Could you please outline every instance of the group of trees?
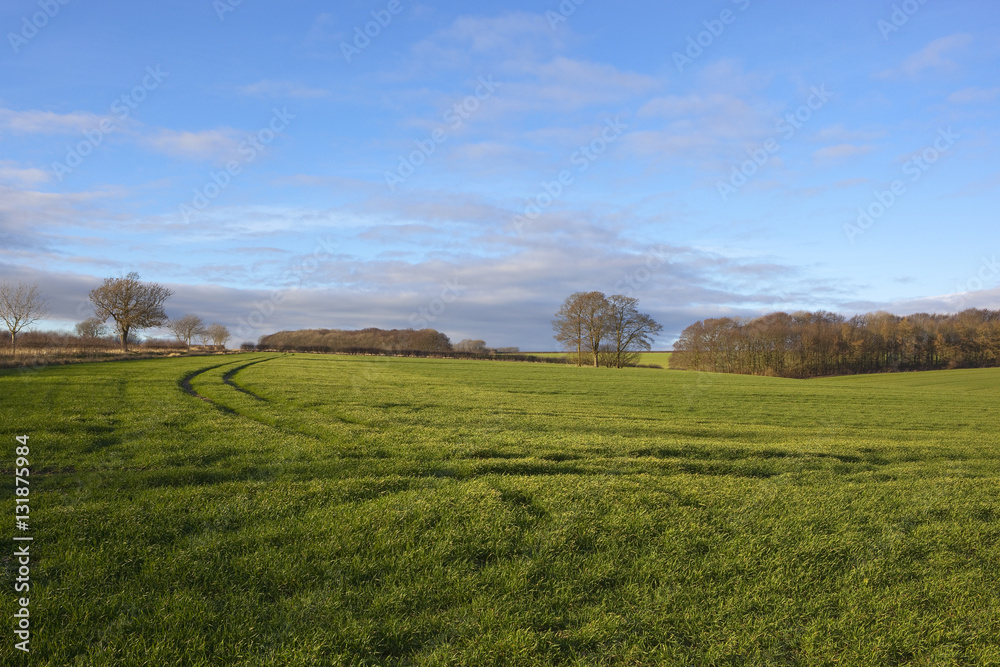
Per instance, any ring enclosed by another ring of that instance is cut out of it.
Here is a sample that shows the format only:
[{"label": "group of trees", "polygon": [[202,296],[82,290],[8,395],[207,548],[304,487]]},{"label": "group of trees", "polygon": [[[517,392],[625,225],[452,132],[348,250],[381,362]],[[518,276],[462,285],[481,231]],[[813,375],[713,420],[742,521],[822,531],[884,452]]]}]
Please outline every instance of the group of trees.
[{"label": "group of trees", "polygon": [[828,375],[950,368],[1000,366],[1000,311],[969,309],[954,315],[926,314],[899,316],[880,311],[847,318],[830,312],[775,313],[755,318],[717,318],[700,321],[686,328],[675,346],[670,362],[672,368],[801,378]]},{"label": "group of trees", "polygon": [[641,352],[650,350],[654,337],[662,331],[662,326],[654,321],[649,315],[637,312],[638,299],[621,295],[607,296],[599,291],[574,293],[566,299],[553,321],[556,340],[567,350],[575,354],[577,365],[609,366],[618,368],[635,365]]},{"label": "group of trees", "polygon": [[232,336],[227,327],[218,323],[205,324],[201,318],[193,314],[187,314],[182,317],[171,320],[166,323],[166,327],[175,335],[177,339],[189,347],[196,338],[202,345],[224,346]]},{"label": "group of trees", "polygon": [[[20,333],[17,338],[17,351],[19,356],[23,353],[45,351],[47,355],[54,353],[76,356],[85,356],[89,353],[110,353],[122,349],[117,336],[82,336],[72,332],[32,329]],[[161,338],[147,337],[140,339],[132,332],[129,343],[130,351],[141,349],[145,351],[183,351],[187,346],[173,338]],[[12,351],[10,331],[0,330],[0,352],[8,356]],[[1,365],[9,365],[1,361]]]},{"label": "group of trees", "polygon": [[411,352],[449,352],[453,349],[449,339],[446,335],[433,329],[384,330],[376,328],[369,328],[361,330],[311,329],[292,331],[282,331],[261,337],[256,346],[260,349],[270,349],[282,351],[293,351],[337,352],[352,351]]},{"label": "group of trees", "polygon": [[452,346],[455,352],[477,355],[511,355],[520,353],[520,348],[515,346],[509,347],[500,347],[494,348],[488,347],[485,341],[480,339],[464,339]]},{"label": "group of trees", "polygon": [[[218,322],[207,325],[197,315],[189,314],[175,320],[169,320],[163,308],[164,303],[174,292],[158,284],[141,282],[137,273],[132,272],[123,277],[105,279],[103,283],[88,294],[96,315],[76,324],[76,334],[83,341],[96,341],[110,335],[109,320],[114,323],[114,333],[124,352],[137,342],[137,330],[166,326],[187,346],[196,338],[206,345],[224,346],[231,336],[227,328]],[[0,281],[0,317],[9,332],[12,351],[16,355],[18,334],[27,326],[47,315],[47,307],[36,285],[19,282],[16,286]]]},{"label": "group of trees", "polygon": [[483,340],[466,339],[452,345],[448,336],[434,329],[385,330],[376,328],[368,328],[361,330],[345,330],[315,329],[279,332],[260,337],[257,343],[245,342],[241,344],[242,351],[265,351],[333,353],[376,355],[432,357],[483,358],[498,360],[555,363],[564,363],[564,359],[555,359],[520,353],[519,347],[488,347]]}]

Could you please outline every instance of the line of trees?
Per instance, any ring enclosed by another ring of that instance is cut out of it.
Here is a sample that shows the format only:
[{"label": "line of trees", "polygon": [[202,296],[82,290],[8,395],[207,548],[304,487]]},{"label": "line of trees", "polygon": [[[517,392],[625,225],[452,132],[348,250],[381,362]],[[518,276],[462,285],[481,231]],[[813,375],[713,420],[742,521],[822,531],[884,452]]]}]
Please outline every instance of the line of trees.
[{"label": "line of trees", "polygon": [[[108,353],[120,352],[121,344],[117,336],[82,336],[71,332],[33,329],[21,333],[17,338],[17,350],[19,356],[29,352],[59,353],[74,356],[98,353],[102,356]],[[141,349],[146,352],[153,351],[183,351],[188,348],[182,343],[174,339],[147,337],[141,340],[132,332],[129,343],[130,351]],[[0,353],[7,355],[12,352],[10,331],[0,330]]]},{"label": "line of trees", "polygon": [[178,341],[183,342],[187,347],[191,346],[193,340],[197,339],[204,346],[212,345],[224,347],[231,337],[228,328],[219,323],[213,323],[206,325],[200,317],[194,314],[187,314],[181,317],[166,322],[166,327],[174,334]]},{"label": "line of trees", "polygon": [[[114,322],[113,331],[124,353],[138,342],[137,332],[143,329],[166,326],[186,347],[190,347],[192,340],[197,339],[204,345],[224,346],[232,336],[227,328],[219,323],[205,324],[198,315],[189,314],[173,320],[169,320],[162,305],[174,292],[158,284],[142,282],[138,274],[132,272],[123,277],[105,279],[103,283],[88,294],[96,315],[76,324],[76,344],[83,343],[84,347],[103,347],[98,344],[112,333],[108,320]],[[37,284],[0,282],[0,320],[6,325],[12,353],[16,356],[19,335],[23,329],[47,315],[47,306],[39,291]],[[44,339],[47,347],[58,347],[52,341],[69,339],[50,332]],[[44,338],[36,336],[38,343]]]},{"label": "line of trees", "polygon": [[449,352],[453,349],[448,336],[433,329],[384,330],[376,328],[368,328],[361,330],[311,329],[292,331],[282,331],[272,334],[261,336],[257,344],[257,349],[268,349],[282,351],[321,351],[336,352],[352,350],[366,350],[390,352]]},{"label": "line of trees", "polygon": [[564,348],[575,356],[577,365],[607,366],[619,368],[635,365],[642,351],[649,351],[654,338],[663,328],[648,315],[637,311],[638,299],[622,295],[607,296],[600,291],[574,293],[568,297],[557,312],[553,321],[554,337]]},{"label": "line of trees", "polygon": [[247,341],[241,344],[241,350],[246,352],[259,351],[326,353],[471,359],[478,359],[561,364],[567,361],[563,358],[552,358],[520,353],[517,347],[488,348],[483,340],[466,339],[453,345],[447,335],[432,329],[385,330],[376,328],[369,328],[361,330],[343,330],[315,329],[279,332],[261,336],[257,343]]},{"label": "line of trees", "polygon": [[848,317],[827,312],[774,313],[756,318],[714,318],[697,322],[683,330],[670,361],[670,368],[802,378],[827,375],[1000,366],[1000,311],[969,309],[953,315],[919,313],[907,316],[898,316],[883,311]]}]

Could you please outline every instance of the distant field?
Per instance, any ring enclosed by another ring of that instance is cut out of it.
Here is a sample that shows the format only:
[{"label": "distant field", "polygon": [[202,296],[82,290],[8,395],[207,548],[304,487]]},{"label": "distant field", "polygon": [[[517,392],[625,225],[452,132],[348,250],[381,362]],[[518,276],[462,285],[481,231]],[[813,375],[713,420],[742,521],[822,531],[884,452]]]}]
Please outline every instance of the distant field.
[{"label": "distant field", "polygon": [[[670,352],[649,352],[645,353],[641,353],[639,363],[643,365],[659,365],[667,369],[669,362]],[[564,357],[568,354],[564,352],[528,352],[523,354],[529,354],[534,356],[551,358],[558,357]]]},{"label": "distant field", "polygon": [[640,354],[640,358],[639,363],[645,365],[659,365],[665,368],[669,367],[670,352],[648,352]]},{"label": "distant field", "polygon": [[[258,354],[70,365],[34,372],[0,371],[0,423],[7,499],[13,496],[14,435],[30,435],[32,555],[32,654],[17,665],[457,665],[590,664],[655,665],[984,665],[1000,663],[1000,462],[1000,369],[797,380],[651,370],[402,358]],[[2,609],[8,628],[2,655],[11,655],[14,596],[8,583]],[[9,542],[1,561],[10,583],[16,568]]]}]

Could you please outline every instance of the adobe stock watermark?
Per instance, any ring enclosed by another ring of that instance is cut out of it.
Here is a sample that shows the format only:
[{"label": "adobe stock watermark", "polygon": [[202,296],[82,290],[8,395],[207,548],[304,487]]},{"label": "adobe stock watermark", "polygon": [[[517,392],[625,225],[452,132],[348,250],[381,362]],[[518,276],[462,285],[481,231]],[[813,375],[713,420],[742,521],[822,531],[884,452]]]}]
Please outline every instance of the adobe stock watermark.
[{"label": "adobe stock watermark", "polygon": [[301,287],[307,277],[317,271],[322,263],[334,258],[338,240],[330,236],[318,240],[313,252],[307,256],[298,264],[291,267],[289,274],[290,285],[281,290],[273,290],[265,300],[252,302],[252,311],[244,318],[237,318],[236,335],[244,339],[248,339],[257,331],[261,330],[285,299],[287,290]]},{"label": "adobe stock watermark", "polygon": [[210,205],[232,182],[233,178],[240,174],[244,168],[256,160],[259,155],[274,141],[278,134],[285,129],[296,116],[288,112],[286,106],[281,110],[273,109],[273,114],[267,126],[248,136],[238,145],[237,152],[241,159],[228,161],[222,170],[210,172],[208,181],[199,188],[195,188],[190,204],[182,203],[179,208],[184,221],[187,225]]},{"label": "adobe stock watermark", "polygon": [[995,253],[991,258],[983,257],[980,266],[974,276],[970,278],[964,284],[959,284],[956,291],[960,295],[958,307],[958,311],[964,310],[968,301],[968,293],[982,290],[995,283],[1000,275],[1000,265],[997,260],[997,256]]},{"label": "adobe stock watermark", "polygon": [[[703,21],[702,25],[706,28],[693,36],[687,36],[687,45],[682,54],[676,51],[671,55],[679,73],[684,73],[684,68],[692,64],[709,48],[720,38],[725,31],[727,26],[732,25],[739,15],[730,9],[723,9],[717,18]],[[746,11],[751,4],[750,0],[731,0],[732,3],[738,6],[741,12]]]},{"label": "adobe stock watermark", "polygon": [[[522,214],[513,216],[512,224],[519,235],[564,193],[566,188],[574,184],[576,177],[571,169],[564,169],[559,172],[554,180],[541,182],[541,191],[533,197],[528,199]],[[571,155],[569,160],[570,164],[576,167],[576,174],[583,174],[590,166],[595,161],[607,151],[610,145],[618,141],[628,128],[630,124],[619,114],[613,119],[607,120],[598,136],[575,150]]]},{"label": "adobe stock watermark", "polygon": [[615,293],[630,297],[635,297],[640,288],[650,281],[655,274],[667,263],[667,258],[671,253],[669,246],[659,244],[649,247],[644,256],[641,266],[624,275],[614,286]]},{"label": "adobe stock watermark", "polygon": [[[728,181],[717,181],[716,187],[723,202],[745,185],[781,149],[781,145],[777,139],[772,138],[755,148],[746,150],[749,159],[733,165]],[[805,103],[776,122],[775,128],[783,140],[789,140],[831,99],[832,95],[824,84],[818,87],[812,86],[810,95]]]},{"label": "adobe stock watermark", "polygon": [[340,49],[347,63],[351,63],[354,57],[359,55],[371,45],[373,39],[377,38],[382,32],[386,28],[391,24],[393,17],[403,12],[402,0],[389,0],[385,8],[380,10],[372,10],[370,13],[373,19],[364,24],[363,29],[360,25],[354,28],[353,39],[351,43],[344,41],[340,42]]},{"label": "adobe stock watermark", "polygon": [[[908,192],[907,183],[902,179],[896,179],[891,182],[886,190],[875,190],[871,204],[858,208],[858,217],[855,223],[844,223],[843,229],[850,243],[854,244],[857,237],[862,235],[867,231],[892,208],[899,199]],[[902,171],[911,184],[918,182],[927,171],[946,153],[951,150],[956,142],[961,136],[955,133],[950,126],[946,129],[939,129],[937,136],[931,145],[914,154],[903,164]]]},{"label": "adobe stock watermark", "polygon": [[446,281],[438,296],[430,301],[426,307],[420,308],[409,316],[410,326],[415,329],[425,329],[445,313],[449,304],[453,303],[461,296],[466,286],[460,284],[456,273],[452,280]]},{"label": "adobe stock watermark", "polygon": [[220,21],[224,21],[226,14],[230,13],[236,10],[236,8],[242,4],[243,0],[213,0],[213,7]]},{"label": "adobe stock watermark", "polygon": [[555,30],[559,24],[567,21],[569,17],[573,15],[578,7],[585,3],[587,0],[562,0],[559,4],[557,10],[546,10],[545,17],[549,24],[551,29]]},{"label": "adobe stock watermark", "polygon": [[6,36],[15,54],[19,53],[20,49],[25,46],[43,29],[49,24],[50,20],[59,14],[63,6],[69,4],[70,0],[40,0],[37,4],[41,10],[33,13],[30,17],[26,16],[22,17],[21,29],[17,32],[9,31]]},{"label": "adobe stock watermark", "polygon": [[905,0],[898,4],[893,4],[891,13],[888,20],[882,19],[878,19],[877,26],[882,36],[884,41],[888,41],[891,34],[897,32],[908,23],[911,17],[917,14],[922,7],[926,4],[928,0]]},{"label": "adobe stock watermark", "polygon": [[127,120],[133,111],[169,76],[169,72],[163,72],[158,64],[155,69],[151,66],[146,67],[146,74],[139,83],[128,92],[115,99],[110,106],[111,117],[102,118],[97,127],[83,132],[84,139],[76,144],[67,147],[64,161],[52,163],[52,172],[61,183],[65,176],[72,173],[96,148],[102,144],[106,136],[119,129],[119,124]]},{"label": "adobe stock watermark", "polygon": [[492,75],[479,77],[473,93],[456,103],[443,114],[442,118],[447,125],[435,128],[426,139],[414,141],[416,148],[408,154],[398,156],[398,164],[395,171],[385,171],[384,175],[387,186],[391,192],[395,192],[398,185],[402,184],[436,152],[438,146],[449,139],[449,130],[453,132],[459,130],[462,126],[503,84],[493,81]]}]

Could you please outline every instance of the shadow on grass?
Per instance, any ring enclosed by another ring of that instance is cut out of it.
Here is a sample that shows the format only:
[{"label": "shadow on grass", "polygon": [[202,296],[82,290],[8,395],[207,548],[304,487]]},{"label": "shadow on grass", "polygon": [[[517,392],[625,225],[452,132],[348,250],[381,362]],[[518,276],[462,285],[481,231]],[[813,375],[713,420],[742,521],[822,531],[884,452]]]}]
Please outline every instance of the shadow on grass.
[{"label": "shadow on grass", "polygon": [[113,421],[108,424],[87,424],[82,427],[88,437],[87,444],[83,447],[83,451],[89,454],[97,452],[107,448],[121,444],[123,440],[122,436],[117,433],[116,423]]},{"label": "shadow on grass", "polygon": [[874,450],[866,450],[864,456],[848,454],[834,454],[819,452],[779,450],[774,449],[752,450],[728,447],[714,448],[689,445],[688,446],[643,448],[634,451],[632,455],[638,458],[681,459],[717,460],[728,461],[784,459],[831,459],[841,463],[856,464],[885,465],[890,462],[885,458],[875,455]]}]

